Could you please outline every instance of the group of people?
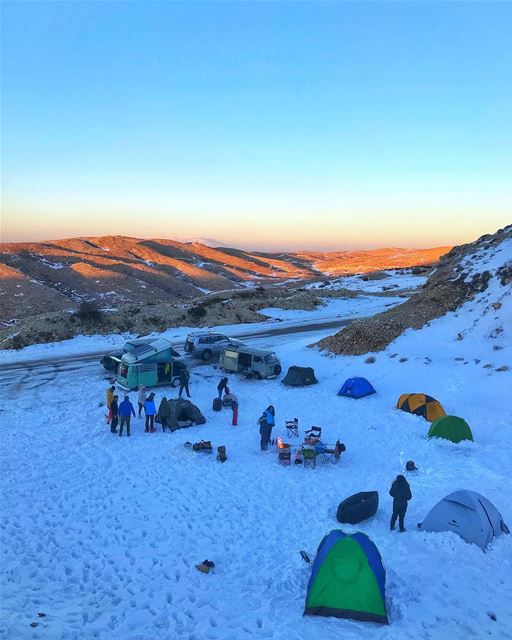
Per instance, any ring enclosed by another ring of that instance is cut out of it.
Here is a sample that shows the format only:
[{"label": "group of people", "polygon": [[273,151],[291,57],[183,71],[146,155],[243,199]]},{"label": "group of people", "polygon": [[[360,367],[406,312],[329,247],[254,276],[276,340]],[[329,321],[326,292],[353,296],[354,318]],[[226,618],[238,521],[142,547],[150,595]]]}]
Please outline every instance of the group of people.
[{"label": "group of people", "polygon": [[[138,418],[141,418],[144,411],[146,433],[155,433],[155,416],[157,416],[164,432],[169,428],[168,421],[171,415],[171,409],[168,399],[164,396],[161,400],[157,410],[155,400],[155,393],[151,392],[147,395],[145,386],[141,384],[138,389],[137,402],[138,406]],[[131,436],[131,417],[137,417],[135,409],[128,395],[125,395],[123,401],[119,402],[119,396],[115,394],[116,389],[114,385],[108,388],[106,396],[106,402],[108,410],[107,420],[110,425],[111,432],[122,436],[124,427],[126,427],[127,436]],[[218,396],[228,402],[232,408],[233,416],[232,424],[236,427],[238,418],[238,399],[230,390],[228,384],[228,378],[223,377],[217,386]],[[184,390],[187,394],[187,398],[191,397],[188,384],[190,376],[186,368],[180,376],[179,398]]]},{"label": "group of people", "polygon": [[[135,409],[128,395],[125,395],[123,401],[119,403],[119,396],[115,394],[115,386],[111,386],[107,391],[108,422],[110,423],[110,429],[113,434],[117,433],[122,436],[125,425],[127,436],[131,436],[131,417],[137,417]],[[137,400],[138,404],[138,417],[141,418],[144,410],[145,422],[145,433],[155,433],[154,425],[155,417],[158,414],[164,433],[168,427],[167,421],[171,414],[170,407],[168,400],[164,395],[161,401],[158,410],[156,409],[155,396],[153,392],[146,396],[146,391],[144,385],[139,385],[138,396]]]}]

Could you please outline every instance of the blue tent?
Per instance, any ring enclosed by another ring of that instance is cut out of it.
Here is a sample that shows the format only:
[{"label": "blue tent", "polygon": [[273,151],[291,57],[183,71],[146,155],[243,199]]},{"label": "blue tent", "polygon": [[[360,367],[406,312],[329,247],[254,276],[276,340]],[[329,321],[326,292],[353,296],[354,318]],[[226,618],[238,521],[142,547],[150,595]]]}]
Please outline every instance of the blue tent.
[{"label": "blue tent", "polygon": [[367,379],[362,377],[355,377],[347,379],[339,391],[338,395],[356,398],[360,398],[376,393],[375,389]]}]

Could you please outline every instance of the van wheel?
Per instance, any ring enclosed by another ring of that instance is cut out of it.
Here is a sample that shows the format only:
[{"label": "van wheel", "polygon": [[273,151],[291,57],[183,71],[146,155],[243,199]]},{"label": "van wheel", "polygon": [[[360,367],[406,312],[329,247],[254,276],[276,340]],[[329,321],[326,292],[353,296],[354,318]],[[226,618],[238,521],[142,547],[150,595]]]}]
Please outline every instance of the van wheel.
[{"label": "van wheel", "polygon": [[253,374],[253,378],[257,380],[261,380],[262,378],[261,374],[258,372],[254,372]]},{"label": "van wheel", "polygon": [[212,356],[212,354],[211,350],[207,349],[205,349],[201,354],[201,359],[206,362],[210,360]]},{"label": "van wheel", "polygon": [[178,387],[180,383],[179,378],[174,378],[171,383],[171,385],[173,388],[177,388]]}]

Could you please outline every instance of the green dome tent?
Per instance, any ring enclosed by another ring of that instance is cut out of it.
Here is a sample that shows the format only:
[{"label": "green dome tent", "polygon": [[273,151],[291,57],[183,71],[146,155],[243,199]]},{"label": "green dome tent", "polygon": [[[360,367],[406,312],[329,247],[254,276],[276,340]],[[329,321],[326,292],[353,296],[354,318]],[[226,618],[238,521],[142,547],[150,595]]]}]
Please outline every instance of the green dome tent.
[{"label": "green dome tent", "polygon": [[318,548],[308,585],[305,609],[304,613],[308,615],[330,616],[365,621],[370,621],[387,624],[388,620],[385,601],[385,584],[386,574],[379,551],[371,539],[362,532],[347,534],[340,530],[333,530],[324,537]]},{"label": "green dome tent", "polygon": [[436,437],[446,439],[458,444],[461,440],[473,440],[473,436],[470,428],[466,421],[459,417],[448,415],[438,419],[432,423],[428,435],[430,437]]}]

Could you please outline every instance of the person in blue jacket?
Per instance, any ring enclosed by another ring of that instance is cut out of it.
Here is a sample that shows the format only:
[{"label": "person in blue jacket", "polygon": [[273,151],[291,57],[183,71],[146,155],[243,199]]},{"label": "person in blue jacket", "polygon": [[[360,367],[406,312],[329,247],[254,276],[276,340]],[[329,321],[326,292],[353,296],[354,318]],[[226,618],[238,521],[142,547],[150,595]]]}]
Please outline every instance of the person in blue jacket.
[{"label": "person in blue jacket", "polygon": [[260,447],[262,451],[268,450],[267,449],[270,441],[272,429],[275,424],[275,410],[273,406],[269,406],[258,420],[260,436]]},{"label": "person in blue jacket", "polygon": [[144,408],[146,417],[145,422],[145,432],[149,432],[153,433],[155,431],[154,426],[154,417],[156,413],[156,408],[154,400],[155,394],[151,392],[144,404]]},{"label": "person in blue jacket", "polygon": [[119,436],[122,436],[123,428],[125,424],[127,431],[127,436],[130,436],[130,422],[132,414],[135,418],[135,411],[133,406],[129,399],[129,396],[124,396],[124,400],[120,403],[119,407],[120,425]]}]

